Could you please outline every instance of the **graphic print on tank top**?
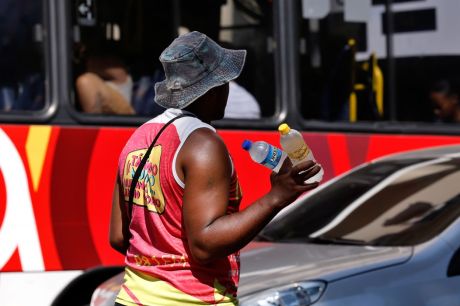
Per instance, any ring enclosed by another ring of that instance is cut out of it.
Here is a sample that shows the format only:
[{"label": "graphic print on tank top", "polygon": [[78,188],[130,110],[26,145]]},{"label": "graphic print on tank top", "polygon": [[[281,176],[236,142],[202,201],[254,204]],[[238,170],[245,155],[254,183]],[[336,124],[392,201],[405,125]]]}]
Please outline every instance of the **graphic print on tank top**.
[{"label": "graphic print on tank top", "polygon": [[[135,188],[133,203],[134,205],[143,206],[151,212],[162,214],[165,209],[165,199],[162,191],[160,179],[160,165],[162,149],[162,145],[156,145],[152,150],[150,155],[142,171]],[[141,149],[128,153],[126,158],[123,173],[123,189],[125,201],[129,201],[129,193],[132,179],[147,149]]]}]

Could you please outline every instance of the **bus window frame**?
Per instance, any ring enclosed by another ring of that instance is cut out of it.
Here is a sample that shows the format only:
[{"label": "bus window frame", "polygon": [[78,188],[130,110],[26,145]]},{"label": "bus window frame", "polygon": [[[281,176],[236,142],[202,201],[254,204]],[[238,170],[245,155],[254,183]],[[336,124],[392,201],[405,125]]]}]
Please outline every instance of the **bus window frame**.
[{"label": "bus window frame", "polygon": [[[280,1],[281,11],[286,13],[283,19],[288,30],[283,33],[286,36],[284,40],[279,41],[281,49],[295,50],[295,52],[285,52],[289,58],[283,59],[290,64],[290,69],[287,66],[281,67],[288,70],[284,72],[292,82],[290,90],[292,94],[288,102],[288,122],[295,126],[300,126],[303,131],[354,133],[383,134],[400,134],[447,135],[460,135],[460,124],[456,123],[416,122],[397,121],[396,111],[397,103],[395,95],[396,85],[395,79],[398,77],[395,74],[393,47],[393,29],[390,25],[387,30],[388,34],[387,51],[387,65],[383,68],[393,81],[386,81],[387,86],[392,87],[387,90],[389,98],[388,104],[390,119],[383,121],[360,121],[352,123],[343,121],[338,121],[334,122],[318,120],[306,119],[302,116],[301,109],[302,98],[300,92],[300,72],[299,68],[300,63],[299,40],[299,24],[297,20],[298,13],[300,9],[297,5],[297,1]],[[388,20],[387,24],[391,24],[392,12],[391,0],[387,0],[385,6]],[[295,85],[295,89],[291,88]]]},{"label": "bus window frame", "polygon": [[45,99],[44,109],[40,110],[15,110],[10,112],[0,111],[0,122],[9,123],[16,123],[20,122],[33,123],[44,123],[49,122],[52,117],[56,114],[58,108],[57,93],[57,83],[56,62],[57,46],[54,19],[55,6],[53,0],[40,0],[42,3],[42,15],[43,35],[44,39],[42,43],[43,47],[43,71],[45,79],[44,85]]},{"label": "bus window frame", "polygon": [[[59,40],[65,42],[60,44],[61,47],[59,59],[59,65],[60,69],[59,74],[61,77],[59,78],[61,91],[60,96],[60,110],[59,115],[60,121],[74,121],[79,124],[101,126],[107,125],[120,126],[138,126],[152,118],[144,116],[118,115],[94,114],[86,114],[77,110],[73,105],[74,102],[72,96],[75,92],[71,77],[72,69],[70,58],[73,43],[72,39],[71,8],[71,1],[58,1],[58,23],[60,26]],[[278,125],[286,120],[287,108],[287,99],[283,99],[280,95],[282,88],[280,75],[282,74],[280,64],[280,57],[279,52],[283,51],[276,47],[274,51],[275,87],[275,111],[274,115],[257,119],[224,119],[213,122],[214,126],[220,129],[258,129],[265,130],[276,129]],[[273,3],[273,20],[274,26],[273,28],[275,40],[280,37],[279,30],[280,18],[276,11],[282,1],[276,0]]]}]

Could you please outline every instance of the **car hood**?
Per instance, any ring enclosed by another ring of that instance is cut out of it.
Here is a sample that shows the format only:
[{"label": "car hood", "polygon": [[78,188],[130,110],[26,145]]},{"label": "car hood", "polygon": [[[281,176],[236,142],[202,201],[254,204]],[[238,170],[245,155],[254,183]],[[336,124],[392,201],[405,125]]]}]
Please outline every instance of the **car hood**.
[{"label": "car hood", "polygon": [[303,280],[324,280],[329,282],[339,279],[368,271],[406,262],[412,256],[412,247],[382,247],[335,245],[277,243],[253,242],[241,251],[241,274],[238,295],[243,296],[254,292]]}]

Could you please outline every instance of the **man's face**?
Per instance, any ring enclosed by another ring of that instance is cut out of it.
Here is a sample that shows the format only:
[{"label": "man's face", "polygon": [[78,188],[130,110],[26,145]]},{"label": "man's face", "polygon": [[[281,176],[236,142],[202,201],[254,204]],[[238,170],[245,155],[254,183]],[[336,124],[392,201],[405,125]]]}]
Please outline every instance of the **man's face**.
[{"label": "man's face", "polygon": [[455,110],[458,103],[458,96],[454,94],[448,94],[437,92],[430,93],[430,98],[433,103],[435,107],[434,114],[439,118],[444,121],[451,121],[455,113]]}]

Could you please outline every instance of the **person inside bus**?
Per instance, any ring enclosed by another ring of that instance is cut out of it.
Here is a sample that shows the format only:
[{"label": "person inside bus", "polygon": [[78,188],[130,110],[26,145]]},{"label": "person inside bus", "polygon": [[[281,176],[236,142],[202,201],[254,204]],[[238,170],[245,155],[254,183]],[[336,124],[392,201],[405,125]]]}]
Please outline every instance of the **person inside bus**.
[{"label": "person inside bus", "polygon": [[120,57],[114,54],[90,54],[85,59],[85,72],[78,76],[76,80],[76,89],[81,107],[84,113],[100,114],[133,115],[135,112],[131,104],[131,100],[133,87],[133,81],[128,71],[127,67],[123,62]]},{"label": "person inside bus", "polygon": [[232,80],[229,83],[229,94],[227,104],[225,111],[224,118],[233,119],[257,119],[261,118],[261,112],[260,107],[257,101],[253,95],[247,90],[236,82]]},{"label": "person inside bus", "polygon": [[435,108],[434,111],[435,116],[442,122],[449,123],[460,123],[460,80],[452,79],[449,80],[445,79],[436,82],[432,87],[430,91],[430,99],[434,105]]},{"label": "person inside bus", "polygon": [[[139,127],[130,137],[120,155],[110,223],[110,242],[112,247],[126,256],[125,260],[126,266],[124,280],[116,300],[117,305],[238,305],[237,290],[239,274],[239,250],[252,240],[261,229],[282,209],[294,201],[300,194],[317,187],[317,183],[305,185],[304,181],[318,173],[320,167],[312,161],[301,163],[293,167],[289,159],[285,160],[279,172],[270,174],[271,188],[266,194],[240,212],[241,191],[235,168],[225,144],[210,122],[223,118],[229,90],[229,82],[239,76],[244,66],[246,50],[226,50],[201,32],[192,32],[178,37],[164,50],[160,57],[167,78],[155,85],[155,102],[168,110]],[[166,123],[175,118],[179,119],[165,128],[158,138],[146,162],[138,181],[132,182],[133,176],[147,149]],[[129,204],[129,193],[134,194],[133,205]]]}]

